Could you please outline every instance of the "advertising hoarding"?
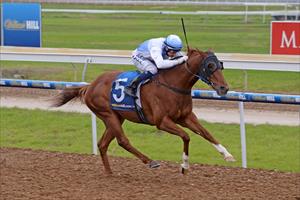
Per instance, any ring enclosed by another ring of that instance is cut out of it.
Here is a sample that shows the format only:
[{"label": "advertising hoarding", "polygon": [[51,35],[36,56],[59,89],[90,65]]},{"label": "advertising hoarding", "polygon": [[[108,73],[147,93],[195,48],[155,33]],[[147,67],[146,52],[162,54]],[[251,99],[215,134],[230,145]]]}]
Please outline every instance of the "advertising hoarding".
[{"label": "advertising hoarding", "polygon": [[273,21],[271,25],[271,54],[279,54],[296,55],[300,55],[300,21]]},{"label": "advertising hoarding", "polygon": [[1,46],[19,46],[40,47],[41,45],[41,8],[40,4],[36,3],[1,3]]}]

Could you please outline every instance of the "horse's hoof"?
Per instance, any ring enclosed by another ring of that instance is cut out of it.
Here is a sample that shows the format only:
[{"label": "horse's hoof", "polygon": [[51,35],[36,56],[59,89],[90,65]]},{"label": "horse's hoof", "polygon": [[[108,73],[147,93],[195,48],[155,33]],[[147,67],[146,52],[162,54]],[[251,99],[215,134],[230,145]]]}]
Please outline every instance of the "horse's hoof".
[{"label": "horse's hoof", "polygon": [[232,156],[226,156],[228,157],[224,157],[224,160],[228,162],[235,162],[236,161],[234,157]]},{"label": "horse's hoof", "polygon": [[149,168],[156,168],[160,167],[160,163],[156,161],[152,160],[149,164]]},{"label": "horse's hoof", "polygon": [[111,170],[105,170],[105,174],[108,175],[112,175],[113,174]]},{"label": "horse's hoof", "polygon": [[188,172],[188,168],[186,168],[181,165],[180,170],[181,174],[186,175]]}]

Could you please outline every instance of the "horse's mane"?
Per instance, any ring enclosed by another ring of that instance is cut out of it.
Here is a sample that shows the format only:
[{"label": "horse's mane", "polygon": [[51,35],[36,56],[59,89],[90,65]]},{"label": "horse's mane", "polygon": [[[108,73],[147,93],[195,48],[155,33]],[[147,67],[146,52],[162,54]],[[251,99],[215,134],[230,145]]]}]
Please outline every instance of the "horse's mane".
[{"label": "horse's mane", "polygon": [[[197,48],[190,48],[190,46],[187,50],[187,53],[186,54],[189,58],[190,59],[194,57],[199,57],[197,56],[203,57],[203,53],[204,54],[206,53],[202,51]],[[159,74],[165,73],[169,73],[167,72],[175,70],[179,67],[184,65],[182,64],[178,64],[180,65],[177,65],[171,68],[163,69],[159,69]],[[200,60],[198,59],[193,59],[194,61],[196,60]]]},{"label": "horse's mane", "polygon": [[197,48],[192,48],[188,47],[187,55],[190,56],[195,55],[193,54],[198,54],[203,55],[201,54],[206,53],[202,51]]},{"label": "horse's mane", "polygon": [[[203,51],[202,51],[197,48],[194,48],[188,47],[186,55],[190,58],[188,59],[190,59],[197,56],[203,57],[205,55],[202,55],[208,53]],[[159,69],[160,74],[163,73],[170,71],[170,70],[178,68],[178,67],[183,65],[184,64],[180,64],[176,66],[175,66],[172,68],[163,69]],[[194,59],[194,61],[197,60],[199,61],[199,59]]]}]

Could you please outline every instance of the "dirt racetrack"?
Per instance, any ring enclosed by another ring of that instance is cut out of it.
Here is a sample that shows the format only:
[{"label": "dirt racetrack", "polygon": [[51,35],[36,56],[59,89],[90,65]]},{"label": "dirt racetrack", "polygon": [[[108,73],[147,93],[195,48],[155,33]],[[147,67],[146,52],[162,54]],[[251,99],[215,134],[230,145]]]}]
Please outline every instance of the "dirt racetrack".
[{"label": "dirt racetrack", "polygon": [[104,175],[101,161],[99,156],[54,152],[49,152],[36,150],[11,148],[0,148],[1,179],[1,194],[0,199],[6,200],[21,199],[81,199],[90,200],[94,199],[109,200],[115,199],[130,200],[145,200],[162,199],[167,200],[186,199],[190,200],[209,199],[300,199],[300,173],[287,173],[272,171],[213,166],[198,164],[192,164],[191,169],[187,175],[181,175],[179,172],[179,163],[161,162],[161,167],[157,169],[149,169],[138,160],[114,157],[110,157],[110,159],[114,174],[110,176]]}]

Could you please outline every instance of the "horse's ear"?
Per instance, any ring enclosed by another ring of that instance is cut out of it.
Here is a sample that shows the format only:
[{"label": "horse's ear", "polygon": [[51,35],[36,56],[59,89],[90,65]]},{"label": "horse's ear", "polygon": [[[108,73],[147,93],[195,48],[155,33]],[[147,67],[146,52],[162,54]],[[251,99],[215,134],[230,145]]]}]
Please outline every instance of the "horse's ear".
[{"label": "horse's ear", "polygon": [[187,52],[190,52],[191,50],[191,49],[188,45],[187,47]]},{"label": "horse's ear", "polygon": [[187,47],[187,55],[190,55],[191,54],[193,49],[188,46]]},{"label": "horse's ear", "polygon": [[211,48],[209,48],[207,52],[210,53],[214,53],[213,49]]}]

